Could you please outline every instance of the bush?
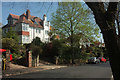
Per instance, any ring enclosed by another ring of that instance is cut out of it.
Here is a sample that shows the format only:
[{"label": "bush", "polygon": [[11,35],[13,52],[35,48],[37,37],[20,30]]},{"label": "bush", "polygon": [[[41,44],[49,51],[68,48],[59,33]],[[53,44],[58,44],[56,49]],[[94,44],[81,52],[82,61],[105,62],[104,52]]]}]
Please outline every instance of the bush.
[{"label": "bush", "polygon": [[7,49],[11,51],[11,53],[14,53],[12,54],[14,59],[17,58],[21,57],[19,56],[24,56],[25,54],[26,49],[25,48],[24,46],[17,43],[14,39],[10,38],[3,38],[2,41],[2,47],[3,49]]},{"label": "bush", "polygon": [[31,44],[29,49],[32,51],[32,55],[34,56],[42,54],[42,48],[39,46],[37,46],[33,44]]}]

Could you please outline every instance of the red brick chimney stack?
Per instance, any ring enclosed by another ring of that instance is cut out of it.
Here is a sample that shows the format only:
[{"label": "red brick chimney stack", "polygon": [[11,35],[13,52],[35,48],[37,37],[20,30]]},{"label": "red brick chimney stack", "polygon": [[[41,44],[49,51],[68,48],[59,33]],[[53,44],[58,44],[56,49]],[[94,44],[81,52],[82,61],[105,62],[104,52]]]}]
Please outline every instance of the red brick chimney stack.
[{"label": "red brick chimney stack", "polygon": [[27,19],[30,19],[30,10],[28,10],[27,9],[26,14]]}]

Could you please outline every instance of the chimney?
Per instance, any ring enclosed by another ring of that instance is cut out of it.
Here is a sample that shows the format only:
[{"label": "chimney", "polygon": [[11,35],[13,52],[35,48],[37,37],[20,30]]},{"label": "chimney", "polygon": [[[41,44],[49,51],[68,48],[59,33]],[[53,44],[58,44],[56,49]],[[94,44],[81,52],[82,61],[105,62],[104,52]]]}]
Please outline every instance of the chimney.
[{"label": "chimney", "polygon": [[27,10],[26,13],[26,18],[29,19],[30,19],[30,10]]},{"label": "chimney", "polygon": [[46,21],[47,21],[47,18],[45,14],[44,13],[43,20]]}]

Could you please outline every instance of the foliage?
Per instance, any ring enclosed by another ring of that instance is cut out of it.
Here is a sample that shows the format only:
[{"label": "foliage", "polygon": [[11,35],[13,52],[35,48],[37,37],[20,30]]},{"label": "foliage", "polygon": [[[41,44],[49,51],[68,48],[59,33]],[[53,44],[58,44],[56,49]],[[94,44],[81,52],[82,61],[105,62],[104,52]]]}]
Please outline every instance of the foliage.
[{"label": "foliage", "polygon": [[78,2],[66,2],[68,3],[62,2],[61,4],[60,2],[57,10],[55,14],[54,12],[53,15],[51,23],[55,29],[57,31],[55,32],[61,35],[61,36],[65,36],[62,38],[66,37],[70,37],[72,34],[73,31],[73,34],[83,33],[86,37],[93,38],[94,38],[95,35],[98,35],[98,28],[94,27],[94,26],[90,21],[89,16],[90,18],[90,10],[83,8],[82,4]]},{"label": "foliage", "polygon": [[63,45],[61,49],[61,53],[59,55],[59,63],[68,63],[66,64],[70,63],[70,61],[72,58],[71,47],[69,46]]},{"label": "foliage", "polygon": [[28,44],[24,44],[26,47],[26,49],[32,51],[32,55],[34,56],[41,55],[43,53],[43,49],[44,43],[42,43],[39,37],[36,37],[35,40],[34,38],[32,42]]},{"label": "foliage", "polygon": [[3,34],[3,38],[11,38],[15,40],[17,44],[19,41],[18,36],[14,30],[13,31],[13,27],[10,27],[8,31],[4,36]]},{"label": "foliage", "polygon": [[25,47],[24,46],[17,43],[16,42],[14,39],[10,38],[2,38],[2,48],[5,49],[9,49],[11,52],[12,53],[16,54],[16,57],[20,57],[20,56],[25,54]]},{"label": "foliage", "polygon": [[16,43],[14,39],[10,38],[2,38],[2,47],[5,49],[15,50],[14,49],[13,47],[14,47]]},{"label": "foliage", "polygon": [[104,7],[104,3],[102,2],[96,2],[98,3],[90,2],[92,3],[87,2],[86,3],[88,6],[93,12],[96,22],[101,30],[101,32],[102,32],[105,43],[106,49],[107,49],[107,53],[108,53],[111,66],[111,67],[113,74],[114,80],[120,80],[120,73],[119,69],[120,71],[120,67],[119,63],[120,64],[119,60],[120,56],[119,58],[120,54],[119,55],[120,51],[120,45],[119,47],[120,41],[120,37],[119,39],[120,33],[119,24],[118,22],[118,27],[115,27],[115,22],[116,18],[120,18],[115,16],[117,15],[115,14],[119,14],[118,7],[118,2],[110,2],[108,3],[108,7],[106,8]]},{"label": "foliage", "polygon": [[0,48],[2,48],[2,29],[0,27]]},{"label": "foliage", "polygon": [[55,56],[58,56],[60,52],[62,46],[62,42],[59,40],[54,40],[50,43],[46,44],[45,43],[43,49],[44,53],[43,51],[44,55],[45,56],[49,56],[47,57],[55,58]]},{"label": "foliage", "polygon": [[60,2],[57,10],[56,13],[53,13],[52,18],[51,24],[52,24],[55,29],[57,35],[58,33],[61,37],[59,38],[63,39],[61,38],[65,39],[66,37],[67,42],[65,42],[71,46],[71,47],[69,55],[71,55],[72,59],[74,59],[75,55],[74,47],[76,47],[80,46],[79,43],[80,39],[82,39],[86,44],[86,39],[90,41],[93,40],[95,40],[95,35],[98,35],[99,31],[99,30],[97,27],[93,27],[96,26],[91,22],[89,16],[90,18],[90,10],[88,9],[83,8],[82,4],[79,2],[70,2],[64,3],[66,2],[61,2],[61,4]]},{"label": "foliage", "polygon": [[15,58],[22,56],[26,55],[25,54],[25,50],[26,52],[25,48],[26,47],[20,44],[19,43],[18,35],[16,33],[11,26],[8,31],[4,36],[3,34],[2,43],[2,48],[7,49],[8,49],[12,52],[10,53],[15,53],[12,55],[15,55]]},{"label": "foliage", "polygon": [[15,59],[17,59],[17,54],[16,53],[12,53],[12,57],[15,62]]},{"label": "foliage", "polygon": [[37,46],[42,46],[42,43],[39,37],[37,37],[34,39],[33,40],[31,43]]},{"label": "foliage", "polygon": [[29,48],[32,52],[32,55],[35,56],[36,56],[42,53],[42,48],[41,47],[34,44],[31,44]]}]

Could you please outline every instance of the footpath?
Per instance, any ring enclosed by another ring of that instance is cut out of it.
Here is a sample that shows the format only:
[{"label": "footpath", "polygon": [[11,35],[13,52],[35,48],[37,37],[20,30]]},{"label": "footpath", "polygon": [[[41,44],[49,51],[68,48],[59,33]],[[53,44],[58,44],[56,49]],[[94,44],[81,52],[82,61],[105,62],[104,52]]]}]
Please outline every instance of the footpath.
[{"label": "footpath", "polygon": [[11,69],[9,70],[3,70],[2,73],[2,78],[9,78],[9,76],[17,75],[29,73],[41,71],[46,70],[55,69],[67,67],[67,66],[51,65],[48,65],[40,64],[40,66],[36,67],[29,67],[31,68],[18,65],[12,64],[11,64]]}]

